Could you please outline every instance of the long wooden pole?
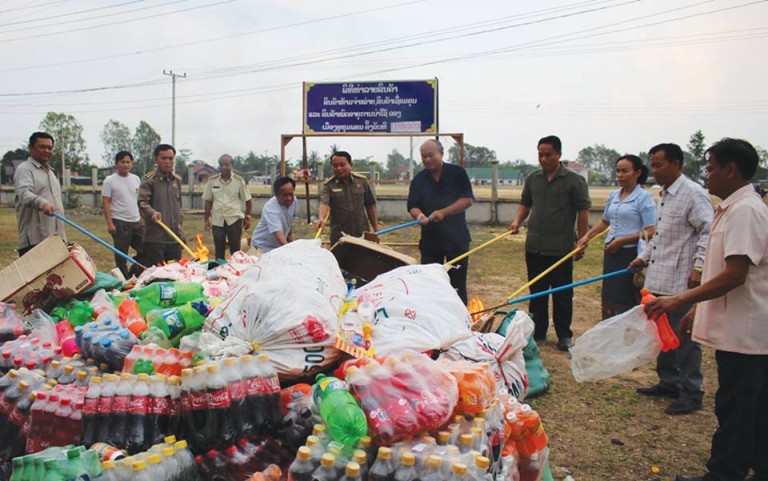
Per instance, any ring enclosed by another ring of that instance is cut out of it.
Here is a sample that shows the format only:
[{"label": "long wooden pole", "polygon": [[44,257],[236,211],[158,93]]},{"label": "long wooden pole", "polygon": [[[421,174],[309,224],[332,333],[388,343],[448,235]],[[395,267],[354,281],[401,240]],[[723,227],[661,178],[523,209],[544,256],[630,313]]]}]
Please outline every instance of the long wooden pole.
[{"label": "long wooden pole", "polygon": [[154,221],[165,230],[190,256],[193,260],[198,258],[193,251],[180,239],[169,227],[160,220]]},{"label": "long wooden pole", "polygon": [[510,230],[482,244],[451,260],[445,263],[444,265],[451,265],[455,263],[496,242],[504,238],[512,233]]}]

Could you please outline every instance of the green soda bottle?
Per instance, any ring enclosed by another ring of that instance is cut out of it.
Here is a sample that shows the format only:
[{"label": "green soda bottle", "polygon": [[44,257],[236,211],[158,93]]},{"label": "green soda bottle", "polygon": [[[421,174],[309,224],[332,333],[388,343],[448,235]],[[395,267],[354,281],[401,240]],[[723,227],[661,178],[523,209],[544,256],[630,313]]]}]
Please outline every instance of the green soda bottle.
[{"label": "green soda bottle", "polygon": [[320,413],[328,428],[329,433],[334,440],[348,447],[355,447],[363,436],[368,435],[368,428],[366,416],[362,409],[349,391],[346,383],[337,378],[318,374],[316,378],[317,381],[313,387],[313,400],[319,407]]},{"label": "green soda bottle", "polygon": [[67,320],[74,326],[82,326],[93,320],[94,309],[88,301],[72,301]]},{"label": "green soda bottle", "polygon": [[204,323],[206,317],[210,310],[208,303],[202,300],[198,300],[193,302],[188,302],[183,305],[166,309],[158,309],[148,312],[146,316],[147,325],[151,327],[155,327],[161,330],[167,337],[170,342],[173,346],[178,346],[180,341],[181,337],[192,333],[201,329]]},{"label": "green soda bottle", "polygon": [[130,292],[130,296],[141,299],[144,303],[148,303],[162,307],[180,306],[203,296],[203,288],[201,284],[195,283],[167,282],[158,282],[139,289],[135,289]]}]

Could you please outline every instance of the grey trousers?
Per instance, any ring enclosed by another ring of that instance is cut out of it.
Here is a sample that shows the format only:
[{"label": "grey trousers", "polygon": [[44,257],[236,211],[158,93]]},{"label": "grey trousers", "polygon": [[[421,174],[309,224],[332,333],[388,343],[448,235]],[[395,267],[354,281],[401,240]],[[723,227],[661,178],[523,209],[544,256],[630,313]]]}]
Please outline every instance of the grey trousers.
[{"label": "grey trousers", "polygon": [[[681,344],[677,349],[660,353],[657,359],[657,373],[662,385],[679,391],[681,399],[701,401],[704,393],[701,388],[703,378],[701,370],[702,356],[701,345],[689,339],[681,340]],[[681,320],[690,309],[691,305],[687,305],[668,314],[670,325],[676,333]]]}]

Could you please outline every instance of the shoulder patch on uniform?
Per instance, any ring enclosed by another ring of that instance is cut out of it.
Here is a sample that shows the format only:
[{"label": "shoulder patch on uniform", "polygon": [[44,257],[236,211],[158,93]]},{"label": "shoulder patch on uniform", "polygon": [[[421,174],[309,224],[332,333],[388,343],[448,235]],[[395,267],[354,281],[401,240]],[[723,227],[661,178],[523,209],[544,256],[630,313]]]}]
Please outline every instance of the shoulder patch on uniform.
[{"label": "shoulder patch on uniform", "polygon": [[157,175],[157,171],[155,170],[152,171],[148,173],[143,177],[148,180],[151,179],[152,179]]},{"label": "shoulder patch on uniform", "polygon": [[333,181],[335,180],[335,176],[330,177],[332,178],[327,179],[324,183],[324,185],[328,185],[329,184]]},{"label": "shoulder patch on uniform", "polygon": [[[222,176],[221,175],[219,172],[218,174],[214,174],[210,176],[209,180],[218,179]],[[233,178],[237,175],[236,174],[232,174]]]},{"label": "shoulder patch on uniform", "polygon": [[180,182],[182,181],[182,177],[178,175],[174,172],[172,174],[174,178]]},{"label": "shoulder patch on uniform", "polygon": [[355,177],[360,178],[362,179],[367,180],[367,176],[357,173],[352,173],[352,176]]}]

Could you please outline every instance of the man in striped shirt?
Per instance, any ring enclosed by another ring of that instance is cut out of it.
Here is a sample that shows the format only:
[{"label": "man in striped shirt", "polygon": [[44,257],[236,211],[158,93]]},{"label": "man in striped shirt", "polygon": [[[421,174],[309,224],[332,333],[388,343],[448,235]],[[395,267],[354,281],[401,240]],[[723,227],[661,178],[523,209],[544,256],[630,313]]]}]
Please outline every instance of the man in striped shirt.
[{"label": "man in striped shirt", "polygon": [[[677,295],[700,284],[705,252],[713,215],[713,208],[708,194],[700,185],[682,175],[683,151],[677,144],[660,144],[650,149],[651,166],[656,182],[663,187],[657,206],[656,231],[639,257],[630,263],[630,267],[648,267],[644,287],[657,297]],[[687,414],[700,409],[702,404],[701,346],[689,339],[683,339],[678,349],[658,354],[657,363],[658,384],[636,389],[639,394],[657,397],[669,397],[675,399],[664,412],[670,415]],[[691,306],[687,304],[668,314],[670,323],[675,330]]]}]

